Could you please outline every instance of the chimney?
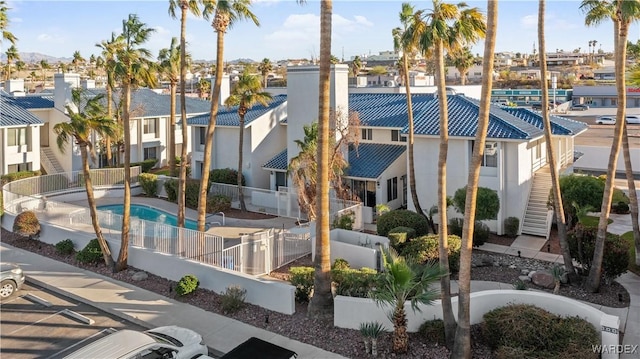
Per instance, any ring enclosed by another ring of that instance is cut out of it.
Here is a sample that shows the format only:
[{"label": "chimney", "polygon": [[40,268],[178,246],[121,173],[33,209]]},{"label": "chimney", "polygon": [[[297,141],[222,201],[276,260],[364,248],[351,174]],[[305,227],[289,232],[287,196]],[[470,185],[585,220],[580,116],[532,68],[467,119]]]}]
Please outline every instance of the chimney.
[{"label": "chimney", "polygon": [[84,89],[95,89],[95,80],[91,79],[84,79],[82,80],[81,81],[81,87]]},{"label": "chimney", "polygon": [[72,103],[72,89],[80,87],[80,75],[73,73],[54,73],[54,107],[62,112],[66,112],[65,106]]},{"label": "chimney", "polygon": [[24,79],[10,79],[4,82],[4,89],[7,93],[12,94],[15,92],[17,92],[21,93],[25,92],[24,81]]},{"label": "chimney", "polygon": [[[223,74],[220,91],[220,97],[218,101],[221,106],[224,106],[224,103],[226,100],[230,95],[230,78],[228,74]],[[215,77],[211,77],[210,79],[211,83],[211,101],[213,101],[213,93],[214,89]]]},{"label": "chimney", "polygon": [[[287,68],[287,138],[288,162],[300,152],[295,140],[304,140],[304,126],[318,121],[319,79],[319,66],[293,66]],[[348,66],[343,64],[337,64],[331,66],[330,81],[330,108],[332,112],[340,112],[342,121],[348,121]]]}]

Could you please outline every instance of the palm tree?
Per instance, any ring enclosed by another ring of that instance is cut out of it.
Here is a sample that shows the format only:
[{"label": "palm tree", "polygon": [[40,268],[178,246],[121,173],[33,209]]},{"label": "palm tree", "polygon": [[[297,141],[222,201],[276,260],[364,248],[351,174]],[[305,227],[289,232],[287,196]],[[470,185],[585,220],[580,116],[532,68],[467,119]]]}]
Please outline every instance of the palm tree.
[{"label": "palm tree", "polygon": [[42,72],[43,87],[44,87],[46,80],[47,76],[46,75],[46,70],[50,69],[51,67],[47,61],[48,60],[42,59],[39,64]]},{"label": "palm tree", "polygon": [[[631,1],[613,0],[609,1],[583,0],[580,7],[586,14],[585,19],[585,25],[596,25],[607,19],[612,19],[614,26],[614,38],[616,77],[616,88],[618,95],[616,122],[614,133],[614,139],[612,144],[606,178],[600,217],[593,258],[587,282],[587,288],[593,292],[598,292],[602,275],[602,263],[604,252],[604,245],[614,188],[613,184],[615,177],[617,161],[624,133],[626,105],[626,47],[628,40],[628,33],[631,22],[640,20],[640,1]],[[630,166],[627,170],[628,175],[631,170]],[[631,196],[637,196],[635,191]]]},{"label": "palm tree", "polygon": [[[106,87],[107,116],[113,119],[113,92],[115,85],[115,75],[116,55],[118,51],[120,51],[123,45],[122,38],[118,37],[115,33],[111,33],[111,40],[104,40],[100,43],[95,45],[102,50],[102,56],[98,57],[99,60],[104,59],[101,61],[96,61],[103,63],[103,67],[107,77]],[[112,165],[112,158],[111,137],[105,137],[106,156],[108,165]]]},{"label": "palm tree", "polygon": [[219,103],[224,66],[224,38],[227,30],[240,20],[250,20],[257,26],[259,26],[259,20],[251,10],[251,0],[218,0],[218,1],[206,0],[203,14],[207,17],[213,14],[212,26],[217,35],[217,44],[215,80],[211,101],[210,120],[207,127],[203,161],[203,169],[202,173],[198,205],[198,231],[204,231],[205,227],[207,192],[211,162],[213,139],[215,128]]},{"label": "palm tree", "polygon": [[[185,196],[187,176],[187,159],[188,131],[186,111],[186,91],[185,87],[187,67],[186,44],[186,28],[187,16],[190,11],[196,17],[201,17],[201,12],[199,6],[200,1],[196,0],[169,0],[169,13],[172,18],[176,18],[176,10],[179,5],[181,12],[180,23],[181,27],[180,38],[180,92],[181,114],[182,126],[181,124],[182,141],[178,193],[178,208],[177,225],[184,228],[185,222],[185,214],[186,200]],[[175,156],[169,160],[175,164]],[[205,228],[199,228],[202,232]]]},{"label": "palm tree", "polygon": [[175,175],[176,171],[176,163],[175,161],[176,155],[175,151],[176,147],[175,128],[176,124],[176,95],[178,82],[180,79],[180,49],[178,45],[178,39],[173,37],[169,48],[161,49],[158,58],[160,72],[169,80],[170,90],[170,123],[168,133],[169,131],[169,150],[168,156],[169,168],[171,175]]},{"label": "palm tree", "polygon": [[20,58],[19,52],[15,45],[11,45],[7,50],[5,53],[6,57],[7,65],[6,63],[5,80],[9,81],[8,80],[10,79],[11,71],[11,64],[15,61],[19,60]]},{"label": "palm tree", "polygon": [[442,276],[447,274],[442,272],[437,262],[429,262],[425,264],[419,264],[407,261],[392,249],[383,251],[384,272],[382,273],[380,283],[375,290],[371,292],[371,297],[375,300],[378,306],[384,305],[392,308],[388,316],[394,327],[392,343],[392,349],[394,353],[407,353],[408,347],[407,320],[405,310],[405,301],[410,301],[413,312],[420,311],[419,304],[429,305],[440,296],[438,291],[428,287],[435,282]]},{"label": "palm tree", "polygon": [[8,15],[7,17],[7,13],[11,8],[6,7],[6,1],[2,0],[0,3],[0,30],[2,34],[0,38],[0,45],[3,40],[7,40],[14,46],[17,40],[14,34],[7,30],[9,22]]},{"label": "palm tree", "polygon": [[355,77],[357,78],[363,66],[362,60],[361,60],[360,56],[355,56],[353,61],[351,65],[353,77]]},{"label": "palm tree", "polygon": [[240,206],[241,212],[246,212],[246,206],[244,200],[244,196],[242,186],[243,170],[243,146],[244,140],[245,118],[246,113],[254,105],[260,103],[266,107],[271,99],[271,94],[262,90],[262,85],[258,77],[251,75],[246,69],[239,77],[238,81],[234,86],[229,97],[225,101],[226,107],[238,106],[239,124],[239,136],[238,169],[237,182]]},{"label": "palm tree", "polygon": [[[576,273],[573,264],[573,260],[569,250],[567,238],[567,227],[562,198],[557,160],[557,154],[555,150],[555,145],[553,141],[552,130],[549,114],[549,110],[547,106],[542,106],[542,115],[548,161],[550,169],[552,184],[554,210],[556,218],[558,236],[566,272],[569,276],[569,278],[574,279]],[[546,43],[544,27],[545,21],[545,0],[539,0],[538,27],[539,58],[540,60],[540,84],[542,91],[542,97],[541,102],[544,104],[549,103],[549,99],[547,79]]]},{"label": "palm tree", "polygon": [[24,70],[26,67],[26,66],[25,62],[21,60],[17,60],[15,63],[15,66],[18,78],[21,78],[20,72]]},{"label": "palm tree", "polygon": [[331,316],[333,312],[333,299],[331,291],[330,260],[330,228],[329,224],[330,208],[329,204],[330,142],[330,103],[329,99],[330,91],[332,11],[333,7],[333,0],[321,0],[320,5],[320,50],[318,120],[318,138],[317,159],[318,173],[317,177],[316,232],[316,255],[314,261],[315,274],[314,279],[314,294],[308,305],[308,316],[312,318]]},{"label": "palm tree", "polygon": [[635,183],[635,179],[633,175],[632,167],[629,149],[629,144],[627,126],[625,122],[623,130],[622,146],[624,155],[625,168],[629,194],[631,218],[635,248],[636,257],[635,260],[636,265],[640,266],[640,223],[637,193]]},{"label": "palm tree", "polygon": [[79,71],[79,67],[80,65],[85,63],[86,60],[83,58],[79,51],[75,51],[73,54],[72,64],[74,65],[76,73]]},{"label": "palm tree", "polygon": [[120,271],[127,267],[130,225],[131,181],[130,171],[131,143],[130,123],[131,109],[131,91],[143,83],[151,87],[155,85],[155,77],[153,73],[153,64],[150,59],[151,55],[150,51],[141,47],[155,30],[140,21],[137,15],[131,13],[122,24],[122,33],[119,37],[123,43],[117,50],[114,72],[122,85],[122,114],[124,134],[124,193],[122,233],[121,247],[115,270]]},{"label": "palm tree", "polygon": [[[447,209],[447,172],[448,136],[448,111],[444,63],[444,50],[457,51],[461,46],[473,43],[485,35],[486,25],[484,17],[477,8],[468,8],[464,2],[455,5],[444,3],[439,0],[433,0],[433,8],[429,13],[422,10],[415,13],[412,25],[408,32],[409,37],[415,42],[424,53],[433,48],[433,53],[436,63],[437,94],[439,106],[440,128],[439,127],[440,141],[438,163],[438,210],[439,224],[438,228],[440,264],[445,270],[449,270],[448,254]],[[453,343],[453,321],[452,307],[450,303],[450,286],[449,277],[445,276],[441,280],[443,299],[443,312],[446,323],[445,327],[446,341],[450,348]]]},{"label": "palm tree", "polygon": [[[470,308],[471,261],[476,202],[481,164],[484,152],[488,128],[492,85],[493,81],[492,76],[483,76],[479,109],[478,126],[472,158],[472,164],[469,170],[466,195],[462,240],[460,255],[459,279],[458,324],[451,358],[471,358]],[[497,23],[497,15],[498,1],[489,1],[487,8],[487,20],[483,67],[482,73],[487,74],[493,73]]]},{"label": "palm tree", "polygon": [[211,89],[211,84],[209,80],[209,79],[204,78],[200,78],[199,81],[196,86],[200,97],[205,99],[209,98],[209,96]]},{"label": "palm tree", "polygon": [[457,69],[460,75],[461,81],[461,85],[465,85],[468,71],[475,63],[475,57],[471,52],[469,46],[464,47],[451,53],[453,62],[453,66]]},{"label": "palm tree", "polygon": [[258,66],[258,70],[259,70],[263,78],[264,83],[263,87],[267,89],[267,77],[272,70],[273,70],[273,66],[271,62],[268,58],[264,58]]},{"label": "palm tree", "polygon": [[96,160],[94,148],[91,142],[92,131],[102,136],[112,136],[115,129],[115,123],[105,115],[105,110],[102,105],[102,95],[96,96],[87,100],[80,89],[73,89],[72,98],[75,108],[83,110],[76,110],[71,106],[67,105],[66,107],[70,121],[58,123],[52,128],[57,137],[56,142],[60,151],[64,153],[67,144],[72,140],[79,147],[82,161],[83,175],[93,228],[102,251],[106,266],[113,268],[114,263],[110,249],[103,235],[97,215],[96,203],[93,191],[89,162],[89,153],[94,164]]}]

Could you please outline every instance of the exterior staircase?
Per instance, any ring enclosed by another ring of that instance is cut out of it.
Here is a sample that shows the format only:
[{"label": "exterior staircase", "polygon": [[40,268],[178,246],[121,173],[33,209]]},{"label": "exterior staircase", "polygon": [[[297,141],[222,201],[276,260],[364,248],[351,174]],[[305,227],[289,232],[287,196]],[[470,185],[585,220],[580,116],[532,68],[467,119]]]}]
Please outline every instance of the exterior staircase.
[{"label": "exterior staircase", "polygon": [[42,169],[48,174],[63,173],[64,170],[50,147],[40,147],[40,160]]},{"label": "exterior staircase", "polygon": [[549,165],[547,165],[534,173],[533,183],[530,190],[527,206],[522,224],[521,233],[526,234],[545,237],[548,238],[550,230],[552,218],[547,205],[552,184]]}]

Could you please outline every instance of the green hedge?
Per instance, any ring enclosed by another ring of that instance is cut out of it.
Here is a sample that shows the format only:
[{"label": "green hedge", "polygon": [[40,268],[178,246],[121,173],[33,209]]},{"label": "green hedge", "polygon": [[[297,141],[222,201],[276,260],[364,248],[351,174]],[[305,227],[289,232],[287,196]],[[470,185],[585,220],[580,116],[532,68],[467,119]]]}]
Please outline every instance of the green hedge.
[{"label": "green hedge", "polygon": [[[215,169],[210,171],[209,182],[212,183],[220,183],[233,185],[237,185],[237,178],[238,174],[237,170],[229,168],[222,169]],[[245,186],[245,178],[242,174],[242,185]]]},{"label": "green hedge", "polygon": [[313,267],[292,267],[289,269],[290,277],[290,283],[296,288],[295,295],[296,301],[301,302],[308,302],[311,296],[314,284],[314,275],[315,271]]},{"label": "green hedge", "polygon": [[[500,203],[497,191],[483,187],[478,187],[476,203],[476,220],[480,221],[483,220],[496,219],[500,208]],[[456,189],[452,202],[457,211],[464,214],[465,208],[467,187]]]},{"label": "green hedge", "polygon": [[426,235],[428,232],[428,223],[425,217],[415,212],[407,210],[393,210],[380,216],[377,221],[377,231],[379,235],[387,237],[389,232],[393,229],[399,227],[408,227],[414,229],[418,236]]},{"label": "green hedge", "polygon": [[415,229],[409,227],[405,227],[399,226],[401,227],[396,227],[390,230],[388,234],[388,237],[390,241],[390,245],[399,251],[401,245],[407,242],[416,237],[416,233]]},{"label": "green hedge", "polygon": [[[432,260],[438,261],[439,257],[439,239],[438,235],[428,235],[415,238],[405,245],[402,250],[401,255],[406,258],[414,258],[419,263],[425,263]],[[450,269],[451,273],[456,273],[459,268],[459,263],[461,243],[460,237],[456,235],[448,235],[448,254]]]},{"label": "green hedge", "polygon": [[347,296],[365,298],[369,297],[369,293],[377,286],[379,278],[379,273],[374,269],[365,267],[358,269],[344,268],[344,266],[335,266],[331,271],[332,280],[335,284],[336,290],[336,295],[340,295]]},{"label": "green hedge", "polygon": [[97,239],[98,238],[93,238],[83,249],[76,253],[76,260],[81,263],[88,264],[96,263],[100,262],[103,258],[102,250]]},{"label": "green hedge", "polygon": [[17,180],[41,175],[41,171],[20,171],[22,172],[18,172],[6,174],[1,176],[0,179],[0,184],[3,185]]},{"label": "green hedge", "polygon": [[157,190],[158,176],[154,174],[148,173],[143,173],[139,175],[139,180],[144,192],[148,196],[153,197],[157,197]]},{"label": "green hedge", "polygon": [[194,274],[189,274],[182,277],[176,286],[176,292],[179,296],[183,296],[193,292],[199,287],[199,280]]},{"label": "green hedge", "polygon": [[[629,243],[619,236],[611,233],[607,233],[604,246],[604,253],[602,265],[603,275],[606,279],[610,280],[615,278],[626,272],[629,265],[629,252],[630,248]],[[567,237],[569,245],[570,252],[575,260],[582,265],[586,272],[590,269],[595,247],[597,232],[597,227],[588,227],[578,224],[573,230],[569,232]]]},{"label": "green hedge", "polygon": [[[482,245],[488,240],[490,233],[489,227],[481,221],[476,221],[474,227],[473,242],[473,246],[477,247]],[[462,237],[463,224],[464,220],[463,218],[450,218],[448,229],[450,234]]]},{"label": "green hedge", "polygon": [[519,218],[515,217],[509,217],[504,220],[504,226],[505,234],[509,237],[515,238],[517,236],[519,228],[520,221]]},{"label": "green hedge", "polygon": [[[200,181],[195,179],[188,179],[186,185],[185,196],[186,206],[190,208],[197,208],[198,204],[200,187]],[[178,195],[178,183],[179,183],[177,179],[170,179],[164,182],[164,186],[167,193],[168,200],[172,202],[177,203]]]},{"label": "green hedge", "polygon": [[228,196],[222,195],[215,195],[207,198],[206,213],[212,213],[223,212],[228,211],[231,207],[231,200]]},{"label": "green hedge", "polygon": [[65,255],[72,254],[74,251],[74,245],[72,240],[70,239],[67,239],[60,241],[54,245],[57,253]]}]

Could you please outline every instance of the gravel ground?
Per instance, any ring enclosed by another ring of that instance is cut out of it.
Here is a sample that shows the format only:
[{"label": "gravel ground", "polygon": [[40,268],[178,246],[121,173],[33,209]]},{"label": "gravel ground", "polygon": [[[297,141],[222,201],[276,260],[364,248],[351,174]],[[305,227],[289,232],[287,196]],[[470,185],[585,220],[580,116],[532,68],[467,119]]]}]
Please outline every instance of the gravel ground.
[{"label": "gravel ground", "polygon": [[[237,313],[223,313],[219,294],[203,289],[184,297],[177,297],[172,289],[176,283],[149,273],[148,279],[141,281],[132,281],[131,274],[140,271],[132,267],[119,273],[114,273],[103,264],[97,265],[84,265],[76,262],[75,257],[61,255],[56,252],[54,246],[34,240],[28,240],[2,229],[2,242],[37,253],[44,256],[104,275],[201,308],[211,312],[218,313],[260,328],[351,358],[367,358],[359,331],[333,327],[332,320],[308,320],[306,304],[297,304],[295,315],[287,315],[270,311],[254,305],[248,304]],[[473,267],[472,279],[500,281],[508,283],[513,283],[521,270],[509,268],[512,263],[528,267],[542,266],[543,262],[478,251],[473,256],[481,263],[485,263],[499,261],[504,264],[498,267]],[[379,358],[443,358],[449,356],[448,349],[417,333],[410,333],[409,353],[399,355],[391,353],[391,333],[385,333],[379,340]],[[613,306],[613,293],[617,303],[617,293],[624,291],[628,302],[628,296],[622,287],[615,283],[611,286],[604,286],[602,294],[587,294],[578,287],[563,287],[561,294],[582,299]],[[494,358],[488,346],[483,345],[478,326],[472,326],[473,358]],[[310,259],[306,257],[291,265],[309,265]],[[285,269],[281,269],[278,276],[284,279]],[[608,296],[603,293],[612,294]]]}]

